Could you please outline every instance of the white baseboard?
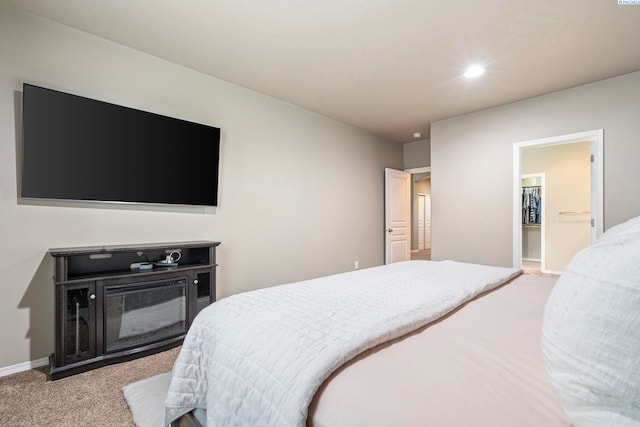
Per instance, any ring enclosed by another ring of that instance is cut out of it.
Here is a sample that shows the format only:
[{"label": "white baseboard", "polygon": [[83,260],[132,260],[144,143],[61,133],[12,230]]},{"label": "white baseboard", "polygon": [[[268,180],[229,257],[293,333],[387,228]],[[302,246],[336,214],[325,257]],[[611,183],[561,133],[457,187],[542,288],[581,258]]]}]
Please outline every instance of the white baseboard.
[{"label": "white baseboard", "polygon": [[522,258],[522,261],[539,262],[541,262],[541,259],[526,258]]},{"label": "white baseboard", "polygon": [[28,370],[47,365],[49,361],[48,357],[35,360],[21,363],[1,368],[0,369],[0,377],[1,377]]}]

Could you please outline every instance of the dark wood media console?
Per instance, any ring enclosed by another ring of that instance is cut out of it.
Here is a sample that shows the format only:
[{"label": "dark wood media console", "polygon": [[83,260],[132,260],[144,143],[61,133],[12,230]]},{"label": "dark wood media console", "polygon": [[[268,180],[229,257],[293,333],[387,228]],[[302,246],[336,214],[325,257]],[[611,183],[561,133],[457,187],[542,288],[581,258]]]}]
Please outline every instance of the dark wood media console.
[{"label": "dark wood media console", "polygon": [[[48,251],[55,259],[55,352],[50,357],[50,378],[54,380],[99,367],[148,355],[180,345],[196,314],[203,308],[215,301],[216,289],[216,247],[221,243],[209,241],[194,241],[173,243],[52,249]],[[176,262],[165,265],[158,262],[166,259],[169,254]]]}]

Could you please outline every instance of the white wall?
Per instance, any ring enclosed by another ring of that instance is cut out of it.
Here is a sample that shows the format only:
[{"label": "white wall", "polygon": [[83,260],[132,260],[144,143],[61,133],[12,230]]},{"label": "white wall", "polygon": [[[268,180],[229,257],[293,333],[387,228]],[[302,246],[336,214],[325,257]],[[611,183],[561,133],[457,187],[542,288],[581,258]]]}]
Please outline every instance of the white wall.
[{"label": "white wall", "polygon": [[[0,368],[48,356],[53,350],[53,263],[46,250],[56,247],[196,240],[219,240],[218,297],[272,285],[350,270],[358,259],[362,268],[383,263],[383,168],[402,168],[402,146],[384,141],[362,131],[274,99],[124,47],[4,6],[0,6],[0,157],[3,163],[0,171],[0,334],[4,343],[0,356]],[[219,206],[216,210],[190,209],[124,208],[102,205],[79,206],[33,205],[19,203],[17,193],[16,149],[20,137],[19,106],[23,81],[30,83],[222,128]]]},{"label": "white wall", "polygon": [[640,180],[640,169],[637,165],[640,154],[640,72],[626,75],[434,123],[431,128],[432,189],[433,199],[433,259],[450,259],[494,265],[512,266],[512,213],[513,205],[512,148],[514,143],[604,128],[604,224],[606,229],[631,217],[640,215],[640,198],[637,191],[637,184]]}]

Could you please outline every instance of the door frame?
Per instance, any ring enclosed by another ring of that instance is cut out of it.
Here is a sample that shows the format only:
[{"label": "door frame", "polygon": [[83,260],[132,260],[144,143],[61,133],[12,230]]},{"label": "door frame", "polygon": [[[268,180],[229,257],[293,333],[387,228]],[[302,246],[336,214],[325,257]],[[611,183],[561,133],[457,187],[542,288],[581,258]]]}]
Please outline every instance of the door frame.
[{"label": "door frame", "polygon": [[[430,178],[431,178],[431,169],[430,165],[425,167],[409,168],[404,169],[405,172],[409,172],[411,175],[418,174],[428,173]],[[412,218],[410,230],[411,235],[413,235],[413,208],[412,210]],[[411,181],[412,191],[412,198],[413,196],[413,177]],[[433,241],[432,240],[430,247],[431,250],[433,243]],[[431,218],[432,224],[433,222],[433,218]],[[430,194],[432,198],[432,193],[430,193]]]},{"label": "door frame", "polygon": [[418,168],[412,168],[404,169],[405,172],[408,172],[412,174],[429,173],[431,172],[431,167],[420,167]]},{"label": "door frame", "polygon": [[603,152],[604,132],[602,128],[594,130],[515,143],[513,145],[513,264],[513,268],[521,268],[522,252],[521,206],[521,153],[523,149],[569,143],[590,140],[591,160],[591,175],[590,179],[591,199],[590,203],[591,219],[591,243],[595,242],[603,233],[604,215],[604,199],[603,195],[604,187],[604,163]]}]

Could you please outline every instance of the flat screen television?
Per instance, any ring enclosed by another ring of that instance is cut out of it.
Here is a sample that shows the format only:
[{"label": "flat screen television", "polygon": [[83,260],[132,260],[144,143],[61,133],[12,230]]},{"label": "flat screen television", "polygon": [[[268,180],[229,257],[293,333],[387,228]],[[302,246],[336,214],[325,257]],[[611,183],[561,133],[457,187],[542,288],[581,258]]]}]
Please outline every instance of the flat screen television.
[{"label": "flat screen television", "polygon": [[220,134],[219,128],[143,111],[31,85],[25,83],[23,89],[23,124],[21,198],[38,199],[210,206],[217,206]]}]

